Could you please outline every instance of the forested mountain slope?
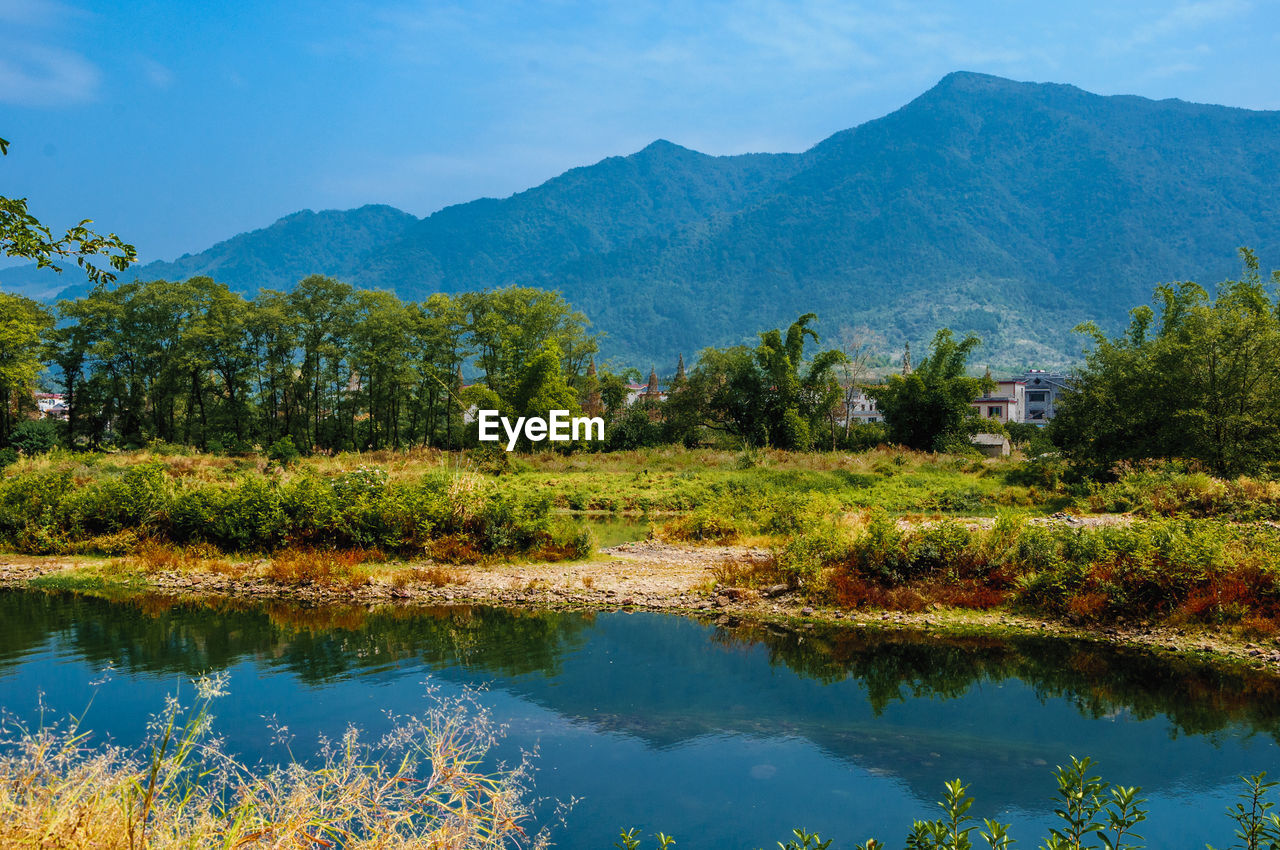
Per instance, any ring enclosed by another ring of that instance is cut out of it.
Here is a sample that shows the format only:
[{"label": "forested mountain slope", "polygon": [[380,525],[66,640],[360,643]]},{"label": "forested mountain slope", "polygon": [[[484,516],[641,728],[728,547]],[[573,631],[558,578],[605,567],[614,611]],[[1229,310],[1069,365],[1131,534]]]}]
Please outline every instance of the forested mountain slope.
[{"label": "forested mountain slope", "polygon": [[[286,287],[308,273],[326,273],[361,286],[393,289],[405,298],[518,283],[557,288],[606,334],[605,354],[643,365],[673,361],[677,352],[752,339],[759,328],[786,324],[802,311],[818,311],[823,332],[864,324],[878,332],[885,351],[925,342],[939,325],[978,332],[989,343],[978,359],[1011,366],[1066,363],[1080,347],[1069,329],[1086,318],[1114,326],[1161,281],[1189,278],[1208,284],[1237,273],[1236,247],[1251,245],[1265,264],[1280,264],[1280,113],[1088,93],[1071,86],[1014,82],[985,75],[956,72],[898,111],[828,138],[802,154],[757,154],[714,158],[661,140],[630,156],[607,158],[505,199],[483,199],[446,208],[422,220],[383,205],[342,212],[299,213],[171,263],[151,263],[135,271],[143,279],[208,274],[242,291]],[[20,290],[33,278],[27,270],[4,270],[0,284]]]}]

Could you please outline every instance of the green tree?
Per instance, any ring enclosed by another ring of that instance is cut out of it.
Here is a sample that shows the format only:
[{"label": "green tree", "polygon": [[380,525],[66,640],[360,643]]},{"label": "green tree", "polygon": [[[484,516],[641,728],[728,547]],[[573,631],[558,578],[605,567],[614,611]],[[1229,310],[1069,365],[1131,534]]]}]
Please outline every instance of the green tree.
[{"label": "green tree", "polygon": [[[1127,333],[1109,340],[1091,323],[1078,329],[1093,338],[1085,366],[1059,404],[1049,435],[1077,465],[1097,475],[1120,461],[1150,458],[1185,458],[1201,461],[1222,474],[1237,474],[1280,459],[1280,304],[1275,304],[1262,279],[1256,256],[1242,247],[1243,276],[1219,284],[1213,296],[1195,283],[1182,282],[1156,287],[1155,298],[1159,313],[1146,306],[1133,309]],[[1272,274],[1272,283],[1280,285],[1279,272]]]},{"label": "green tree", "polygon": [[975,335],[969,335],[957,343],[951,330],[943,328],[937,332],[931,346],[931,353],[909,375],[892,375],[886,383],[866,386],[866,394],[875,400],[885,420],[890,441],[915,449],[930,451],[941,450],[958,437],[963,437],[975,429],[977,415],[970,403],[990,386],[989,379],[969,377],[966,373],[969,356],[981,342]]},{"label": "green tree", "polygon": [[567,382],[562,370],[562,353],[556,343],[547,341],[526,367],[511,400],[512,412],[518,416],[535,416],[546,417],[549,411],[555,409],[568,410],[572,413],[581,413],[576,392]]},{"label": "green tree", "polygon": [[745,443],[801,450],[809,448],[818,429],[829,419],[830,411],[839,399],[840,390],[833,369],[846,358],[839,350],[822,351],[806,363],[804,353],[806,338],[819,341],[818,335],[808,326],[817,316],[809,312],[792,323],[785,333],[777,329],[761,332],[759,345],[754,349],[739,346],[727,349],[708,348],[701,353],[684,386],[667,401],[663,414],[685,440],[694,428],[703,426],[729,434]]},{"label": "green tree", "polygon": [[493,291],[467,294],[462,297],[470,318],[471,340],[487,385],[510,404],[527,367],[543,350],[547,343],[553,343],[562,357],[561,370],[573,383],[577,383],[589,360],[598,350],[597,337],[587,332],[588,321],[582,313],[573,310],[559,293],[535,288],[514,286]]},{"label": "green tree", "polygon": [[[73,258],[93,283],[98,284],[115,280],[115,274],[95,265],[89,258],[96,256],[105,256],[111,268],[121,272],[136,260],[136,249],[112,233],[103,237],[86,227],[93,222],[87,219],[69,229],[60,237],[55,238],[51,230],[29,212],[27,199],[0,197],[0,249],[5,255],[34,260],[39,268],[50,268],[57,272],[63,271],[55,262],[60,258]],[[0,155],[8,155],[9,142],[0,137]]]},{"label": "green tree", "polygon": [[761,343],[756,350],[756,358],[768,387],[765,397],[765,408],[768,414],[767,427],[771,444],[781,448],[803,450],[810,448],[815,430],[826,421],[841,395],[834,373],[835,367],[848,359],[842,352],[835,350],[820,352],[802,372],[806,336],[819,343],[820,337],[807,325],[818,317],[812,312],[803,315],[790,325],[784,339],[780,331],[772,330],[761,334]]},{"label": "green tree", "polygon": [[13,427],[34,405],[33,395],[41,365],[42,351],[42,336],[52,325],[52,318],[48,310],[30,299],[0,292],[0,446],[8,445]]}]

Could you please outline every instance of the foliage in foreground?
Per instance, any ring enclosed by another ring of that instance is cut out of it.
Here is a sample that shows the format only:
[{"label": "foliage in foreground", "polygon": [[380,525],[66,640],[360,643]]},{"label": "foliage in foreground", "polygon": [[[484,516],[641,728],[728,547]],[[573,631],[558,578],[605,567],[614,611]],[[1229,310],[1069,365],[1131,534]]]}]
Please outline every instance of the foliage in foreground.
[{"label": "foliage in foreground", "polygon": [[529,837],[521,825],[530,815],[523,798],[528,778],[527,764],[503,773],[487,774],[480,767],[497,734],[490,718],[467,700],[438,700],[423,717],[399,718],[395,728],[373,745],[350,728],[340,740],[324,742],[314,767],[295,760],[263,770],[247,766],[225,752],[211,728],[210,701],[220,694],[226,679],[198,680],[196,705],[187,709],[174,696],[149,726],[149,740],[135,753],[111,745],[93,746],[76,724],[32,730],[7,729],[0,751],[0,845],[17,848],[70,847],[122,848],[259,847],[431,848],[439,850],[546,845],[546,834]]},{"label": "foliage in foreground", "polygon": [[[1059,766],[1054,771],[1057,787],[1054,814],[1058,820],[1039,846],[1044,850],[1143,850],[1147,847],[1138,831],[1148,815],[1139,787],[1114,786],[1091,774],[1095,764],[1092,759],[1071,757],[1071,766]],[[994,850],[1009,850],[1017,843],[1010,833],[1011,826],[986,817],[980,823],[969,813],[975,798],[966,794],[967,786],[958,778],[944,784],[944,797],[938,803],[943,815],[936,819],[914,821],[904,843],[905,850],[971,850],[978,845]],[[1269,812],[1276,804],[1265,796],[1280,783],[1266,781],[1266,772],[1241,778],[1247,788],[1239,797],[1244,801],[1228,808],[1227,815],[1237,825],[1233,833],[1238,842],[1228,850],[1269,850],[1280,845],[1280,817]],[[776,843],[780,850],[827,850],[834,841],[797,827],[792,840]],[[639,850],[643,846],[635,829],[623,831],[614,846],[622,850]],[[886,850],[886,844],[873,838],[856,846],[865,850]],[[666,850],[677,842],[672,838],[657,832],[657,850]]]}]

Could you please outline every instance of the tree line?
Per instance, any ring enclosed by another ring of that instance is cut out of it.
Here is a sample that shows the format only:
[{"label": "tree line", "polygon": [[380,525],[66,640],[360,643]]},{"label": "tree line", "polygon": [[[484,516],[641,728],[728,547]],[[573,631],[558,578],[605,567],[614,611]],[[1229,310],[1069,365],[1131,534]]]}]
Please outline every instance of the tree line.
[{"label": "tree line", "polygon": [[112,288],[99,287],[83,298],[60,302],[52,313],[30,302],[21,305],[40,327],[41,348],[27,351],[26,378],[34,360],[41,357],[51,379],[63,389],[67,407],[64,440],[71,445],[142,445],[155,440],[210,449],[238,450],[286,439],[305,450],[365,450],[423,445],[451,447],[462,443],[462,415],[468,404],[461,378],[464,363],[478,368],[486,393],[503,409],[516,409],[551,398],[584,375],[598,345],[581,314],[571,309],[557,293],[528,288],[433,296],[421,303],[404,302],[389,292],[361,290],[319,275],[308,277],[288,292],[264,290],[250,300],[209,278],[125,283]]},{"label": "tree line", "polygon": [[287,292],[264,290],[250,299],[207,277],[98,286],[84,297],[61,301],[52,309],[16,295],[0,294],[0,388],[5,400],[0,445],[11,444],[15,425],[31,415],[37,382],[60,388],[67,408],[58,441],[79,447],[140,446],[157,441],[217,451],[243,451],[287,440],[302,451],[372,450],[420,445],[450,448],[474,444],[474,428],[463,415],[479,406],[512,415],[545,415],[550,408],[602,416],[608,421],[608,449],[670,443],[695,445],[718,434],[740,443],[806,450],[837,433],[833,417],[842,393],[835,368],[848,358],[833,348],[805,358],[805,341],[818,341],[808,313],[787,327],[762,333],[758,345],[706,350],[686,375],[682,361],[663,393],[645,392],[632,404],[640,372],[596,365],[601,339],[557,292],[525,287],[430,297],[421,303],[404,302],[389,292],[362,290],[317,274]]},{"label": "tree line", "polygon": [[[20,444],[17,432],[33,410],[37,382],[61,387],[68,408],[56,440],[71,446],[141,446],[155,441],[240,452],[285,442],[304,452],[470,446],[476,439],[464,413],[479,406],[515,416],[544,416],[554,408],[606,418],[606,449],[630,449],[661,444],[767,446],[794,450],[862,448],[884,441],[926,451],[965,449],[971,433],[1001,427],[978,417],[970,404],[991,382],[969,374],[969,361],[980,340],[941,329],[916,369],[875,383],[851,380],[856,353],[836,348],[805,350],[819,341],[810,312],[784,328],[760,332],[757,344],[705,349],[686,372],[682,357],[664,392],[635,392],[641,372],[596,364],[601,338],[557,292],[525,287],[430,297],[421,303],[405,302],[388,292],[361,290],[324,276],[310,276],[287,292],[264,290],[250,299],[207,277],[102,286],[52,309],[16,295],[0,293],[0,446]],[[1138,306],[1125,333],[1110,339],[1093,324],[1080,327],[1091,344],[1046,433],[1055,447],[1080,471],[1103,476],[1119,463],[1154,458],[1190,460],[1220,473],[1244,474],[1280,463],[1280,308],[1252,253],[1243,248],[1244,274],[1209,291],[1191,282],[1162,285],[1155,290],[1156,308]],[[848,427],[848,401],[854,385],[877,402],[883,425]]]}]

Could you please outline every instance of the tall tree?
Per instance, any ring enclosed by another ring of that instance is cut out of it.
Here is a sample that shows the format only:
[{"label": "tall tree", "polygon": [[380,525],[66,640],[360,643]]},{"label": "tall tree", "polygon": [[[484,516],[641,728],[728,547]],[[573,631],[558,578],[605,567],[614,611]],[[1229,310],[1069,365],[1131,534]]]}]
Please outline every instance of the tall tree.
[{"label": "tall tree", "polygon": [[32,300],[12,294],[0,293],[0,445],[8,445],[12,429],[18,419],[33,406],[33,394],[42,359],[42,336],[52,325],[52,317],[48,310]]},{"label": "tall tree", "polygon": [[970,377],[966,373],[969,357],[981,340],[970,334],[957,343],[952,330],[944,328],[937,332],[931,346],[931,353],[907,374],[892,374],[886,383],[866,386],[867,395],[874,399],[885,420],[890,440],[913,449],[931,451],[942,450],[958,438],[964,438],[972,428],[977,416],[970,403],[990,386],[988,379]]},{"label": "tall tree", "polygon": [[[1159,285],[1154,294],[1159,313],[1146,306],[1134,308],[1126,334],[1109,340],[1091,323],[1079,328],[1093,339],[1084,367],[1058,405],[1049,435],[1077,465],[1100,474],[1119,461],[1152,458],[1194,458],[1221,473],[1238,474],[1280,459],[1280,308],[1262,280],[1257,259],[1249,249],[1241,249],[1244,275],[1219,284],[1213,296],[1194,282]],[[1272,274],[1272,283],[1280,286],[1279,272]]]}]

